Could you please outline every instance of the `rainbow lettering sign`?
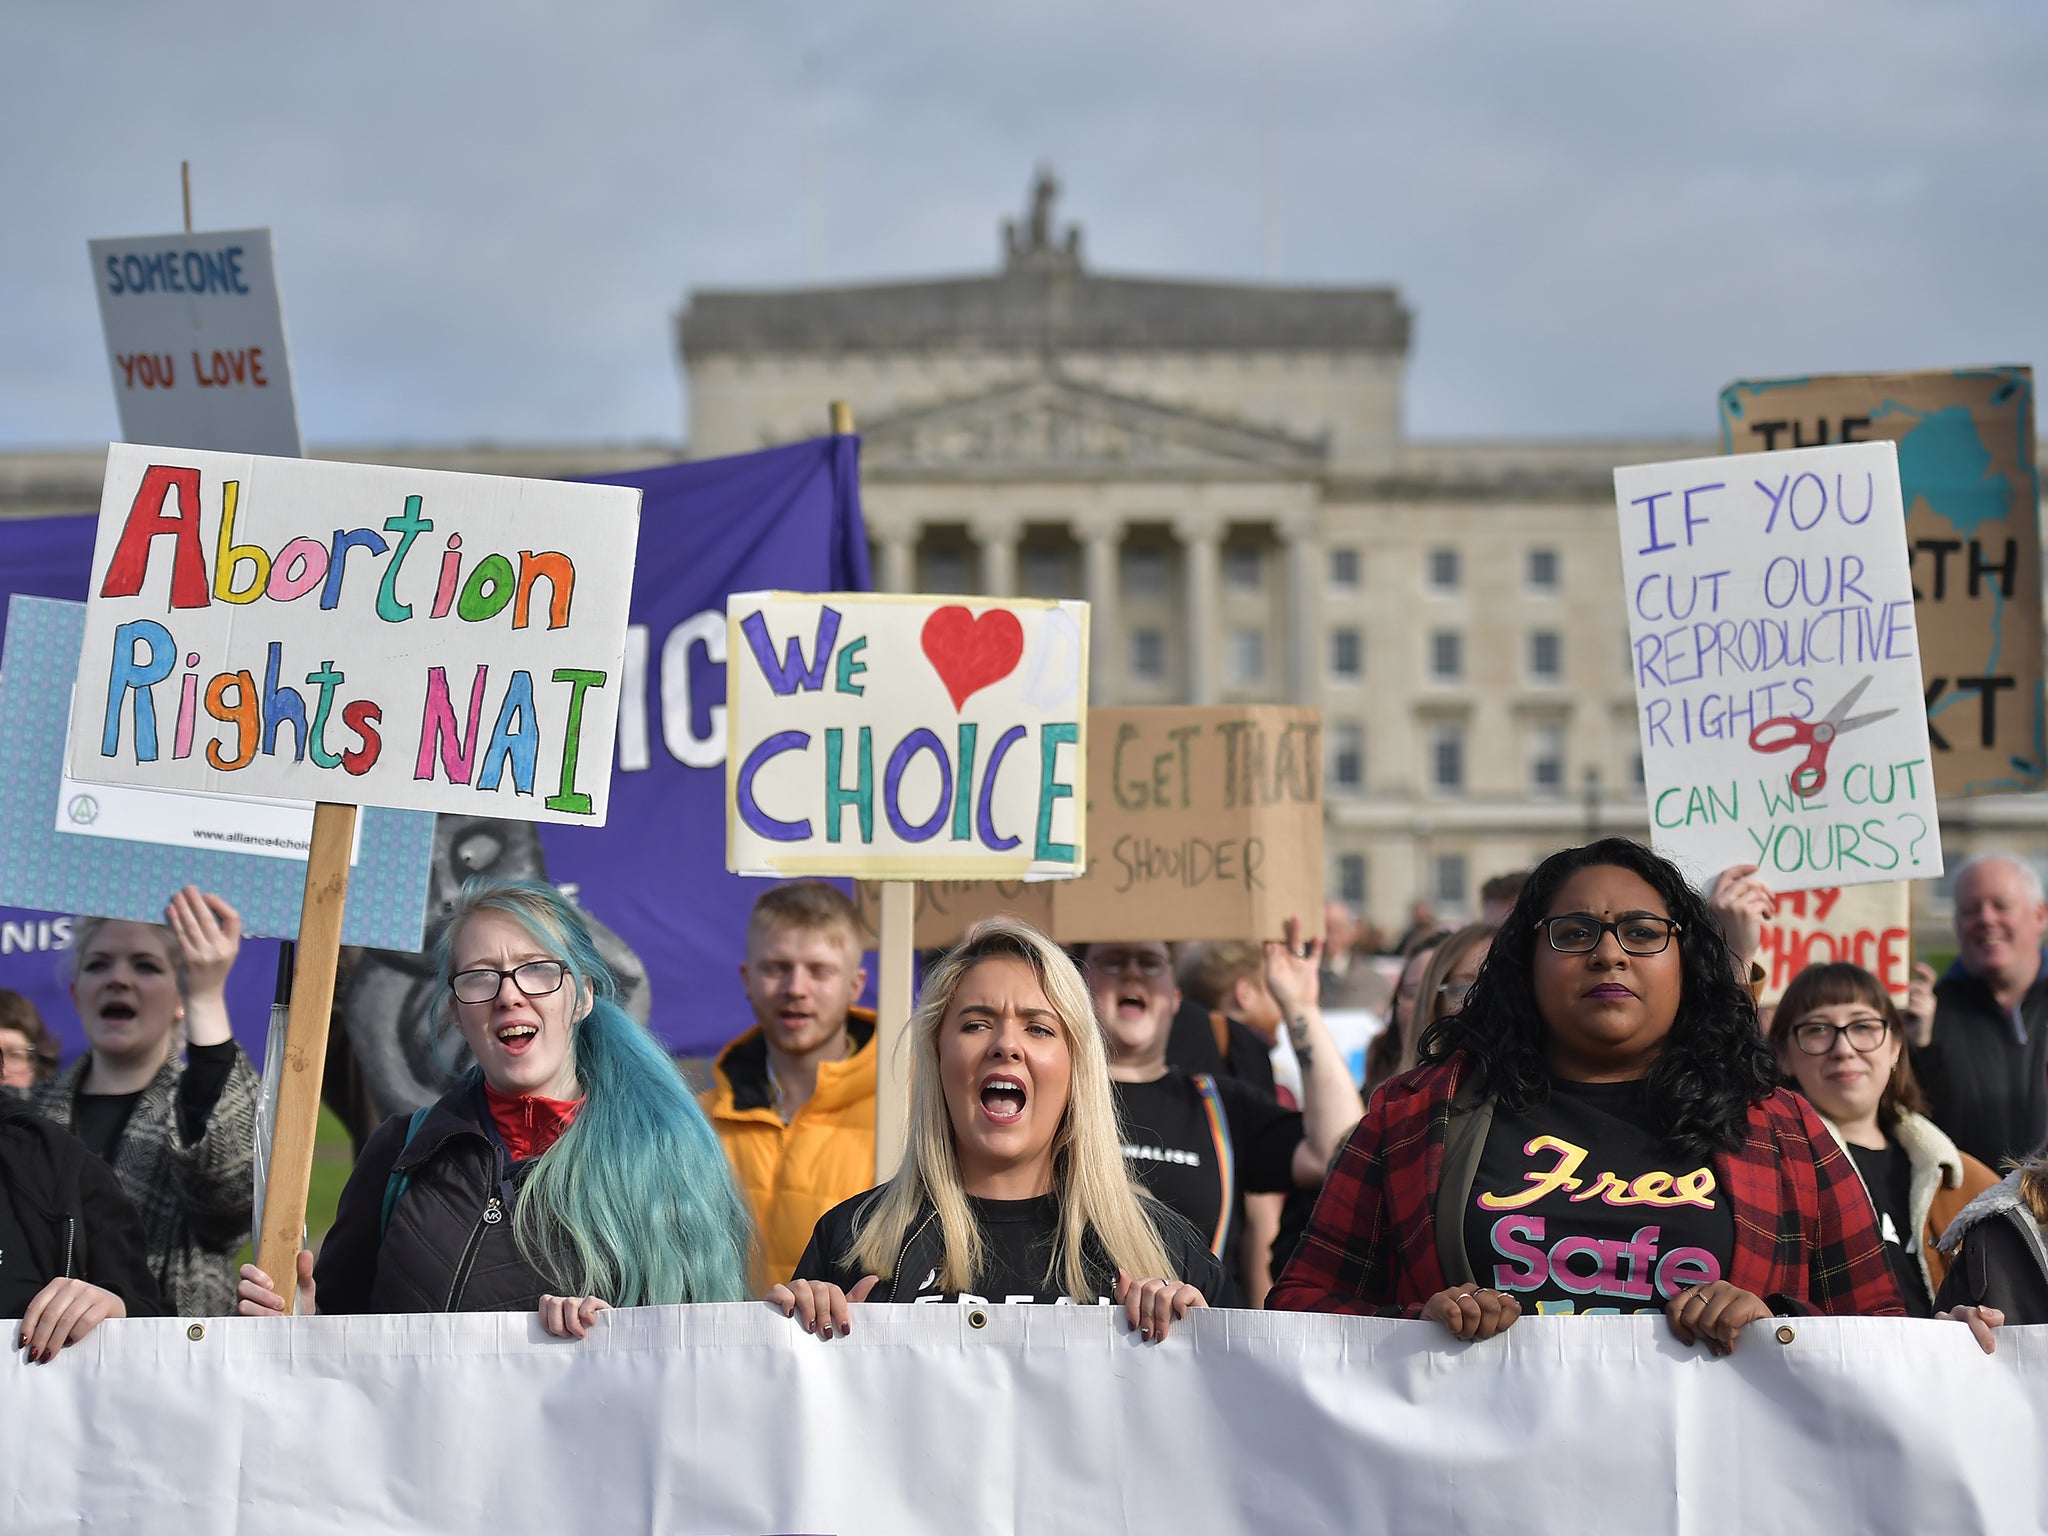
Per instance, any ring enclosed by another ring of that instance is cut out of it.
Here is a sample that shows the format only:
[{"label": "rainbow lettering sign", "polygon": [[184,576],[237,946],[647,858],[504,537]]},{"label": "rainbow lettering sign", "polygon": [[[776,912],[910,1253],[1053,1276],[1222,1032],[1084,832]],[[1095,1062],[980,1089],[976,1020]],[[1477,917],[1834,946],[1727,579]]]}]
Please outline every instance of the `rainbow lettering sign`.
[{"label": "rainbow lettering sign", "polygon": [[635,489],[115,444],[109,454],[67,750],[70,777],[83,781],[594,825],[604,824],[641,493]]},{"label": "rainbow lettering sign", "polygon": [[1086,603],[961,597],[755,592],[728,598],[727,863],[737,873],[783,876],[803,874],[899,879],[1050,879],[1084,872],[1088,611]]}]

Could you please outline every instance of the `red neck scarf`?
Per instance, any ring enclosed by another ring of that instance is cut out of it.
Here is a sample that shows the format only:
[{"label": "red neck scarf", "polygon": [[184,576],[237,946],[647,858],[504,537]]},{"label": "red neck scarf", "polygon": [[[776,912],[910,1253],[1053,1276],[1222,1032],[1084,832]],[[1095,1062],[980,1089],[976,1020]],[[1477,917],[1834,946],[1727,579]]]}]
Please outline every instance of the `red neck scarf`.
[{"label": "red neck scarf", "polygon": [[585,1099],[559,1100],[537,1095],[503,1095],[486,1083],[485,1092],[490,1113],[511,1157],[518,1162],[542,1155],[574,1121]]}]

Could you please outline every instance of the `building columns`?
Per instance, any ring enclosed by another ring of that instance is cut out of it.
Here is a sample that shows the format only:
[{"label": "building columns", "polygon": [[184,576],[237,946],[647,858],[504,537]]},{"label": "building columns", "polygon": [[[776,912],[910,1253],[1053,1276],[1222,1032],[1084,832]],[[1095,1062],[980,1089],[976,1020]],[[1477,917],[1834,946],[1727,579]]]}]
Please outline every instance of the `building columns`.
[{"label": "building columns", "polygon": [[1318,657],[1317,588],[1318,547],[1311,518],[1285,520],[1278,529],[1285,549],[1285,638],[1287,697],[1296,704],[1313,705],[1320,699],[1316,671]]},{"label": "building columns", "polygon": [[1220,553],[1224,530],[1219,518],[1186,516],[1174,518],[1173,532],[1182,545],[1184,582],[1183,626],[1188,702],[1195,705],[1212,705],[1218,701],[1216,634],[1218,624]]},{"label": "building columns", "polygon": [[1092,706],[1115,703],[1115,682],[1122,660],[1122,635],[1119,621],[1118,560],[1122,537],[1120,524],[1091,524],[1081,530],[1084,596],[1090,607],[1089,666],[1089,699]]},{"label": "building columns", "polygon": [[1005,520],[987,519],[976,523],[970,530],[978,546],[980,573],[979,589],[982,595],[994,597],[1009,597],[1017,595],[1017,553],[1021,530],[1017,523]]},{"label": "building columns", "polygon": [[877,591],[891,593],[910,593],[916,590],[915,556],[917,534],[915,529],[888,528],[875,530],[880,556],[880,568],[875,574]]}]

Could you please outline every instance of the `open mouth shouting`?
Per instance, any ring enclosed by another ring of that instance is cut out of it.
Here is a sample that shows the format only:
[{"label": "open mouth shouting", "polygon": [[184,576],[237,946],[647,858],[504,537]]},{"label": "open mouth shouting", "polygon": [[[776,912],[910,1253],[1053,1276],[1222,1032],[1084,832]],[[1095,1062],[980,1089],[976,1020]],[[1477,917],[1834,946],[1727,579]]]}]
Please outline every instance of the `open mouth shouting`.
[{"label": "open mouth shouting", "polygon": [[1010,1124],[1022,1119],[1029,1102],[1029,1090],[1022,1078],[1008,1072],[996,1072],[986,1076],[980,1081],[979,1102],[982,1113],[990,1120],[998,1124]]},{"label": "open mouth shouting", "polygon": [[538,1035],[538,1026],[530,1022],[513,1022],[498,1027],[494,1032],[499,1044],[508,1054],[516,1056],[524,1054]]}]

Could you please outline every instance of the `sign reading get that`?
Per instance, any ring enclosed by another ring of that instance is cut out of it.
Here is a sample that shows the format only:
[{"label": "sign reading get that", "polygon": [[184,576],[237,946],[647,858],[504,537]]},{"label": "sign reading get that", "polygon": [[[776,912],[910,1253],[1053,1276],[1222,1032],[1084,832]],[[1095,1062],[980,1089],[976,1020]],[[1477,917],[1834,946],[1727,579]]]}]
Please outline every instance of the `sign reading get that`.
[{"label": "sign reading get that", "polygon": [[252,229],[90,241],[89,251],[123,434],[130,441],[298,458],[301,446],[269,229]]},{"label": "sign reading get that", "polygon": [[110,448],[67,751],[73,779],[601,826],[605,817],[640,494],[634,489],[124,445]]},{"label": "sign reading get that", "polygon": [[1085,819],[1077,792],[1086,755],[1087,604],[1072,602],[921,597],[760,593],[732,594],[727,606],[727,867],[740,874],[856,875],[887,879],[1045,879],[1077,875],[1086,865]]}]

